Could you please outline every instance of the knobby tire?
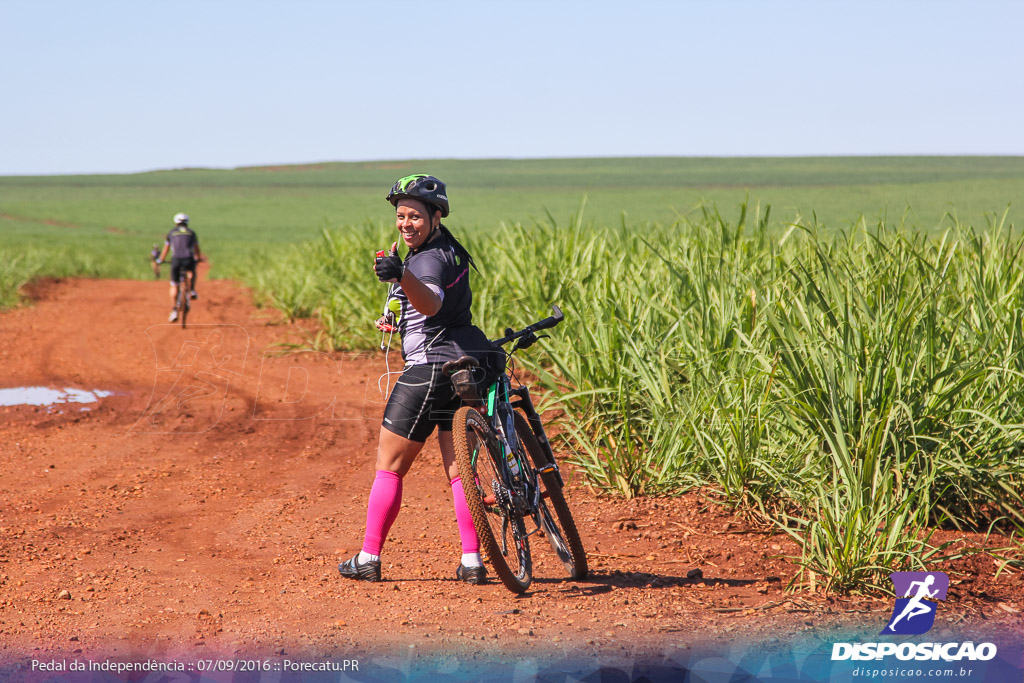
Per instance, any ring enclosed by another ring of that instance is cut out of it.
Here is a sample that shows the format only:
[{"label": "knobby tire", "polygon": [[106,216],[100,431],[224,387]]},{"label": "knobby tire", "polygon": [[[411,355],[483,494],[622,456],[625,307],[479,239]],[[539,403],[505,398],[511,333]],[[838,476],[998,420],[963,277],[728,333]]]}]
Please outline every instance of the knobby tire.
[{"label": "knobby tire", "polygon": [[[563,490],[555,471],[539,474],[542,487],[541,507],[548,505],[554,510],[554,516],[542,509],[542,526],[552,548],[572,579],[579,580],[584,579],[588,573],[587,557],[573,517],[564,496]],[[540,469],[549,464],[548,457],[542,449],[526,418],[517,411],[514,415],[516,432],[525,449],[529,454],[536,468]]]},{"label": "knobby tire", "polygon": [[[503,518],[501,514],[503,508],[498,503],[502,497],[501,491],[495,489],[495,483],[502,487],[500,474],[502,457],[497,442],[486,419],[476,410],[470,407],[462,407],[457,411],[453,421],[453,438],[456,463],[481,548],[500,580],[510,591],[521,594],[526,591],[532,580],[532,563],[525,523],[522,516],[513,515]],[[502,553],[502,541],[506,545],[506,553]]]}]

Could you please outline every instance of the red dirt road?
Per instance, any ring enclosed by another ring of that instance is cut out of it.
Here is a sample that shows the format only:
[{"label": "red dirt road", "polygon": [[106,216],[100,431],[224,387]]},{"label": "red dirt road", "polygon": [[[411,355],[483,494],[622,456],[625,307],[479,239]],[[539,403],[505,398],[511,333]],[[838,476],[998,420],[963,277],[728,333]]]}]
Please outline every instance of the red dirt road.
[{"label": "red dirt road", "polygon": [[[592,576],[578,584],[566,580],[543,539],[534,539],[535,581],[527,596],[515,597],[496,580],[476,588],[453,579],[460,551],[450,495],[433,438],[406,480],[404,503],[384,553],[384,583],[366,584],[340,579],[335,566],[360,548],[382,405],[377,383],[385,368],[383,355],[276,354],[275,342],[300,340],[297,329],[254,307],[246,291],[227,281],[204,281],[187,330],[166,323],[166,283],[60,279],[35,285],[32,306],[0,313],[0,387],[45,386],[115,391],[85,412],[74,406],[0,408],[0,662],[56,656],[194,658],[242,655],[312,657],[403,648],[496,657],[515,648],[557,655],[618,654],[629,657],[668,653],[702,643],[761,642],[802,633],[812,636],[845,625],[881,631],[892,607],[892,599],[832,598],[783,591],[795,568],[782,557],[797,551],[785,538],[758,532],[696,494],[670,500],[625,500],[598,495],[570,474],[569,499],[590,556]],[[971,628],[1021,633],[1024,595],[1018,572],[995,576],[996,562],[982,555],[947,568],[953,583],[935,632]],[[686,578],[696,568],[704,578]]]}]

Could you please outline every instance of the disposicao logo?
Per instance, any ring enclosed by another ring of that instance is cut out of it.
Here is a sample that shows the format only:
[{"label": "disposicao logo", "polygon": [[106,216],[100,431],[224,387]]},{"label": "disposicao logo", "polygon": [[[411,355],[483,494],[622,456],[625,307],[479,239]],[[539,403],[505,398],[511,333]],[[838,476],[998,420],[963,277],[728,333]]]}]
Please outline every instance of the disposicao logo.
[{"label": "disposicao logo", "polygon": [[948,576],[942,572],[895,572],[890,575],[897,597],[891,619],[881,634],[919,635],[928,632],[933,626],[937,608],[936,600],[945,601],[949,585]]},{"label": "disposicao logo", "polygon": [[[945,601],[950,580],[944,572],[895,572],[890,574],[897,597],[890,620],[880,635],[919,635],[928,632],[934,624],[938,601]],[[955,642],[945,643],[902,643],[888,642],[862,643],[834,643],[831,660],[882,660],[891,655],[900,660],[935,661],[985,661],[993,659],[997,653],[997,646],[992,643]]]}]

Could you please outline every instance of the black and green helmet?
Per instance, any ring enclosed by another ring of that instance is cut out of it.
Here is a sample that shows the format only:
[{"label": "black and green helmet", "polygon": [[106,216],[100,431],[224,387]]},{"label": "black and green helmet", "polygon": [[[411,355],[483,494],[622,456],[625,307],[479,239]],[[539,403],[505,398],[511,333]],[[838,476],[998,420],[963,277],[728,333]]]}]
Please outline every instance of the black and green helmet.
[{"label": "black and green helmet", "polygon": [[418,200],[435,207],[441,211],[442,217],[448,217],[450,209],[445,184],[436,177],[423,174],[415,174],[401,178],[396,182],[387,196],[388,201],[395,207],[400,199],[409,198]]}]

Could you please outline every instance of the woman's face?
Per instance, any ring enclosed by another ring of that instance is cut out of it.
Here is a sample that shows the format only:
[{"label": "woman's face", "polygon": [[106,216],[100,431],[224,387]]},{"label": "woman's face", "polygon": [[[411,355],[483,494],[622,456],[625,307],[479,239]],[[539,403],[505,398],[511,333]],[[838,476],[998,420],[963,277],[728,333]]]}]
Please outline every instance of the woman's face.
[{"label": "woman's face", "polygon": [[417,249],[427,240],[435,221],[437,213],[430,215],[427,206],[422,202],[411,199],[400,199],[396,208],[396,225],[407,247],[411,249]]}]

